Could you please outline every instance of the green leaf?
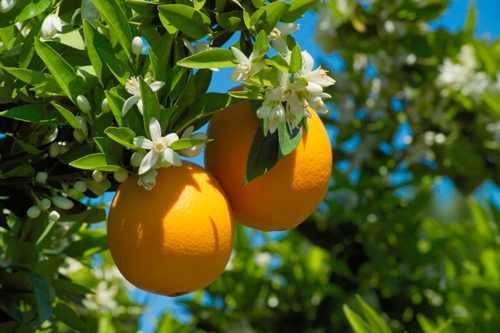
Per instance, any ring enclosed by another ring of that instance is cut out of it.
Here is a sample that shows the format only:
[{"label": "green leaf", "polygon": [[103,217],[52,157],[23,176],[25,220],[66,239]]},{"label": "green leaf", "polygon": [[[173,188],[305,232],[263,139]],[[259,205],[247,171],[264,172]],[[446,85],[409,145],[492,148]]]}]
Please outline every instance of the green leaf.
[{"label": "green leaf", "polygon": [[212,31],[209,29],[210,22],[210,18],[201,12],[189,6],[178,4],[169,4],[167,5],[162,5],[158,7],[160,14],[160,16],[167,20],[170,24],[190,37],[196,39],[201,39]]},{"label": "green leaf", "polygon": [[83,286],[75,283],[69,280],[57,279],[53,279],[52,281],[52,285],[57,288],[77,294],[85,296],[85,295],[90,294],[95,294],[91,290],[86,287]]},{"label": "green leaf", "polygon": [[188,138],[184,138],[176,141],[172,143],[169,147],[174,150],[180,150],[193,147],[197,145],[203,144],[208,142],[211,140],[197,140]]},{"label": "green leaf", "polygon": [[49,125],[61,125],[66,123],[65,119],[61,115],[60,113],[49,104],[29,104],[15,107],[11,109],[0,112],[0,116],[19,120],[38,124]]},{"label": "green leaf", "polygon": [[149,2],[134,0],[126,0],[125,2],[127,6],[128,6],[136,12],[141,15],[150,18],[156,18],[158,15],[158,3]]},{"label": "green leaf", "polygon": [[71,125],[74,129],[77,129],[82,130],[81,126],[75,115],[73,113],[62,106],[54,102],[50,102],[62,116],[66,119],[67,123]]},{"label": "green leaf", "polygon": [[149,123],[151,118],[154,118],[159,121],[160,117],[160,112],[161,108],[156,95],[152,90],[148,84],[140,76],[139,78],[140,88],[143,105],[143,122],[145,131],[150,137],[149,128]]},{"label": "green leaf", "polygon": [[64,222],[66,221],[71,222],[81,222],[89,224],[98,223],[104,221],[106,218],[106,213],[104,209],[95,207],[91,207],[81,212],[76,214],[68,214],[64,212],[60,212],[61,214],[59,221]]},{"label": "green leaf", "polygon": [[319,0],[294,0],[287,3],[287,7],[280,19],[280,21],[287,23],[293,23],[303,16],[303,14],[320,2]]},{"label": "green leaf", "polygon": [[112,53],[108,52],[107,49],[99,45],[97,47],[97,51],[100,56],[113,74],[118,80],[122,85],[125,85],[130,77],[133,76],[133,70],[129,67],[130,66],[119,59]]},{"label": "green leaf", "polygon": [[343,306],[343,310],[345,315],[348,320],[351,327],[355,333],[374,333],[369,325],[357,314],[353,311],[345,304]]},{"label": "green leaf", "polygon": [[292,74],[298,73],[297,72],[302,69],[302,57],[300,48],[298,44],[292,49],[290,60],[289,72]]},{"label": "green leaf", "polygon": [[285,11],[287,7],[286,3],[282,1],[278,1],[267,5],[254,12],[250,19],[250,28],[254,26],[256,31],[264,30],[267,35],[275,28],[279,21],[281,16]]},{"label": "green leaf", "polygon": [[35,155],[40,153],[41,151],[35,147],[21,140],[16,137],[11,133],[4,133],[8,136],[13,138],[16,142],[16,143],[20,145],[23,150],[30,154]]},{"label": "green leaf", "polygon": [[67,255],[76,258],[86,257],[88,256],[108,249],[108,245],[106,232],[103,230],[91,230],[91,233],[79,240],[70,244],[64,251]]},{"label": "green leaf", "polygon": [[122,109],[125,102],[125,99],[124,99],[116,93],[108,91],[105,91],[105,94],[114,117],[115,118],[118,125],[119,126],[123,126],[122,113]]},{"label": "green leaf", "polygon": [[277,132],[264,136],[260,127],[258,127],[254,136],[247,161],[244,181],[244,185],[248,184],[252,180],[266,173],[275,166],[279,159],[279,140]]},{"label": "green leaf", "polygon": [[73,30],[67,33],[57,35],[57,38],[53,38],[54,41],[58,41],[60,43],[79,50],[85,50],[85,43],[82,37],[80,29],[76,29],[78,30]]},{"label": "green leaf", "polygon": [[93,154],[87,155],[83,157],[69,163],[73,167],[80,169],[87,170],[96,170],[113,172],[118,170],[123,167],[116,165],[108,164],[107,155],[102,153],[95,153]]},{"label": "green leaf", "polygon": [[106,22],[111,34],[115,35],[123,49],[129,60],[132,64],[133,60],[131,54],[132,34],[128,20],[125,14],[122,9],[115,0],[92,0],[99,11],[102,17]]},{"label": "green leaf", "polygon": [[76,97],[82,93],[80,85],[76,74],[72,67],[64,60],[65,59],[49,46],[35,39],[35,50],[52,74],[54,78],[67,96],[76,104]]},{"label": "green leaf", "polygon": [[235,10],[237,11],[233,11],[222,13],[220,13],[216,14],[216,19],[220,26],[224,28],[225,30],[230,31],[235,31],[242,30],[246,27],[245,26],[243,22],[243,11],[241,10]]},{"label": "green leaf", "polygon": [[66,304],[58,301],[54,308],[54,314],[57,319],[80,332],[86,333],[90,333],[90,330],[86,323],[82,320],[76,312]]},{"label": "green leaf", "polygon": [[83,22],[83,27],[85,39],[86,42],[88,55],[97,77],[102,87],[105,87],[108,81],[111,74],[108,67],[104,62],[98,51],[98,48],[104,49],[112,47],[106,40],[93,26],[90,22],[84,19]]},{"label": "green leaf", "polygon": [[42,13],[52,4],[52,0],[40,0],[36,1],[26,0],[17,0],[15,5],[10,11],[1,14],[0,27],[6,27],[15,24],[15,23],[25,21]]},{"label": "green leaf", "polygon": [[291,124],[292,130],[291,134],[286,121],[282,122],[278,125],[279,141],[280,147],[280,151],[283,156],[285,156],[294,151],[296,147],[300,144],[302,137],[303,132],[301,122],[302,117],[297,117],[297,119]]},{"label": "green leaf", "polygon": [[359,295],[356,295],[356,298],[360,306],[364,316],[373,330],[377,332],[384,333],[392,333],[391,329],[383,319],[366,303],[363,300]]},{"label": "green leaf", "polygon": [[255,82],[263,86],[271,86],[280,87],[281,85],[280,81],[279,80],[279,75],[280,71],[277,68],[267,67],[259,71],[250,77],[250,80]]},{"label": "green leaf", "polygon": [[10,170],[2,175],[2,176],[6,178],[13,177],[23,178],[24,177],[30,177],[34,176],[35,172],[35,170],[32,166],[28,165],[20,165]]},{"label": "green leaf", "polygon": [[185,58],[176,63],[180,66],[191,68],[220,68],[235,67],[238,63],[231,50],[223,49],[212,49],[195,54]]},{"label": "green leaf", "polygon": [[156,62],[151,62],[153,73],[153,77],[158,81],[166,82],[168,74],[165,68],[170,68],[170,59],[172,52],[172,46],[174,40],[170,34],[164,34],[154,45],[152,50],[148,52],[156,57]]},{"label": "green leaf", "polygon": [[42,84],[46,84],[51,83],[60,88],[57,84],[52,75],[28,69],[17,68],[5,67],[1,67],[6,71],[20,80],[30,85],[34,86]]},{"label": "green leaf", "polygon": [[264,62],[267,65],[269,65],[277,68],[283,72],[288,74],[290,73],[289,69],[289,65],[285,58],[281,55],[277,54],[275,55],[269,59],[265,59]]},{"label": "green leaf", "polygon": [[126,147],[133,149],[138,150],[145,153],[145,150],[133,144],[133,139],[137,136],[131,129],[124,127],[110,127],[105,130],[106,134],[113,140],[121,144]]},{"label": "green leaf", "polygon": [[92,1],[93,0],[82,0],[81,11],[82,22],[88,21],[92,26],[96,27],[96,21],[99,20],[99,13],[96,7]]},{"label": "green leaf", "polygon": [[52,305],[49,288],[47,281],[35,273],[30,271],[28,274],[29,279],[32,285],[33,291],[36,301],[36,307],[38,315],[37,321],[39,326],[40,325],[45,322],[52,314]]}]

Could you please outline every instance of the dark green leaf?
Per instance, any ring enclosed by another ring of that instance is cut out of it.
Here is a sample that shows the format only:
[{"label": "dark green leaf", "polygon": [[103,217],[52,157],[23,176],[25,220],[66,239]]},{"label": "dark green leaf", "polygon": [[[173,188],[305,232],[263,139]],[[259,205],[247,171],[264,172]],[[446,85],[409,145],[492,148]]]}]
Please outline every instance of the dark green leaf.
[{"label": "dark green leaf", "polygon": [[245,185],[254,179],[268,172],[271,168],[275,166],[278,161],[279,149],[279,140],[277,131],[264,137],[260,126],[256,131],[250,150],[246,166],[246,170],[244,184]]},{"label": "dark green leaf", "polygon": [[102,17],[106,22],[110,31],[117,39],[128,58],[131,63],[133,60],[131,56],[132,34],[128,20],[125,14],[122,9],[119,5],[115,0],[92,0],[99,11]]},{"label": "dark green leaf", "polygon": [[304,13],[313,7],[321,1],[317,0],[295,0],[293,1],[287,2],[287,6],[288,5],[280,19],[282,22],[291,23],[296,21],[301,18]]},{"label": "dark green leaf", "polygon": [[125,3],[136,12],[141,15],[150,18],[156,18],[158,15],[158,3],[149,2],[134,0],[126,0]]},{"label": "dark green leaf", "polygon": [[238,63],[231,50],[219,49],[214,49],[201,52],[185,58],[176,63],[180,66],[191,68],[220,68],[235,67]]},{"label": "dark green leaf", "polygon": [[281,1],[277,1],[267,5],[254,12],[250,19],[250,27],[255,27],[256,31],[264,30],[267,35],[275,28],[279,21],[282,15],[285,11],[287,7],[286,3]]},{"label": "dark green leaf", "polygon": [[37,1],[25,0],[17,0],[16,4],[10,11],[1,14],[0,27],[6,27],[12,25],[16,23],[25,21],[42,13],[51,5],[52,1],[50,0],[41,0]]},{"label": "dark green leaf", "polygon": [[95,294],[91,290],[86,287],[83,286],[73,282],[74,281],[59,279],[53,279],[52,281],[52,285],[57,288],[77,294],[85,296],[85,295],[90,294]]},{"label": "dark green leaf", "polygon": [[44,62],[63,91],[76,105],[76,97],[81,94],[82,90],[75,72],[71,66],[64,60],[65,59],[49,46],[35,39],[35,49],[37,53]]},{"label": "dark green leaf", "polygon": [[209,27],[210,23],[210,18],[201,12],[191,7],[179,4],[171,4],[167,5],[162,5],[158,7],[161,16],[165,19],[172,25],[190,37],[196,39],[202,38],[211,32]]},{"label": "dark green leaf", "polygon": [[75,311],[66,304],[58,301],[54,308],[54,314],[57,319],[75,329],[81,332],[85,333],[90,332],[90,330],[87,325],[79,316]]},{"label": "dark green leaf", "polygon": [[84,32],[89,58],[96,73],[98,79],[102,86],[105,87],[111,75],[109,68],[104,62],[97,49],[103,49],[103,50],[111,48],[111,46],[106,40],[92,25],[89,21],[83,19],[83,26]]}]

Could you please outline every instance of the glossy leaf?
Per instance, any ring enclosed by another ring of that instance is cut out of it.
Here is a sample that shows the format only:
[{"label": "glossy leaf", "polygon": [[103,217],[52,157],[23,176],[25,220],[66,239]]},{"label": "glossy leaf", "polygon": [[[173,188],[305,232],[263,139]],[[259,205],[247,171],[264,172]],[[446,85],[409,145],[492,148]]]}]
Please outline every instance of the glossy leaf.
[{"label": "glossy leaf", "polygon": [[210,21],[209,17],[197,10],[191,7],[179,4],[172,4],[168,5],[162,5],[158,7],[161,16],[165,19],[172,25],[190,37],[196,39],[202,38],[212,31],[209,28]]},{"label": "glossy leaf", "polygon": [[65,124],[66,122],[65,118],[55,109],[49,104],[29,104],[27,105],[22,105],[0,112],[0,116],[15,119],[39,124],[52,125],[58,125]]},{"label": "glossy leaf", "polygon": [[86,170],[96,170],[113,172],[121,169],[123,167],[116,165],[108,164],[107,156],[102,153],[95,153],[83,157],[72,162],[70,162],[70,165],[76,168]]},{"label": "glossy leaf", "polygon": [[63,57],[46,44],[39,41],[40,40],[35,40],[35,50],[50,71],[52,75],[66,95],[76,104],[76,97],[82,93],[80,85],[76,74],[72,67],[65,61]]},{"label": "glossy leaf", "polygon": [[231,50],[213,49],[202,52],[193,55],[185,58],[177,62],[178,65],[190,68],[220,68],[235,67],[238,63]]}]

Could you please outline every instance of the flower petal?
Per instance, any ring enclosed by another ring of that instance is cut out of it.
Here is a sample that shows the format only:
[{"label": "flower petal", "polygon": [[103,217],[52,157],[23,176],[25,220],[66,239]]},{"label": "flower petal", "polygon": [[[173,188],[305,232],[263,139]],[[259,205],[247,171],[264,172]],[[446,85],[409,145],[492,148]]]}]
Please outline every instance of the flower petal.
[{"label": "flower petal", "polygon": [[167,135],[166,134],[165,138],[167,141],[169,145],[178,140],[179,140],[179,138],[177,134],[175,133],[171,133]]},{"label": "flower petal", "polygon": [[231,47],[231,52],[232,50],[233,54],[238,61],[239,63],[243,63],[250,62],[249,58],[246,57],[245,54],[238,49],[233,47]]},{"label": "flower petal", "polygon": [[181,136],[181,138],[190,138],[191,135],[194,129],[194,126],[189,126],[189,127],[185,129]]},{"label": "flower petal", "polygon": [[138,100],[137,105],[138,109],[142,116],[143,114],[143,105],[142,98]]},{"label": "flower petal", "polygon": [[165,82],[160,81],[156,81],[150,84],[150,88],[151,88],[153,92],[155,92],[161,89],[165,84]]},{"label": "flower petal", "polygon": [[152,140],[161,137],[161,127],[157,119],[153,117],[150,119],[149,126],[150,133]]},{"label": "flower petal", "polygon": [[152,149],[153,147],[153,142],[145,137],[143,136],[139,136],[133,139],[133,144],[139,147],[146,149]]},{"label": "flower petal", "polygon": [[300,25],[299,24],[289,23],[285,23],[281,24],[278,24],[276,28],[284,35],[290,35],[296,32],[300,27]]},{"label": "flower petal", "polygon": [[132,107],[132,106],[140,99],[134,96],[133,96],[129,98],[128,98],[124,104],[122,108],[122,116],[125,116]]},{"label": "flower petal", "polygon": [[140,166],[139,169],[138,174],[141,175],[143,174],[154,167],[158,159],[159,155],[153,151],[149,151],[146,155],[142,161]]},{"label": "flower petal", "polygon": [[312,71],[314,64],[314,60],[312,56],[306,51],[302,51],[301,53],[302,57],[303,68],[304,68],[306,72],[308,72]]},{"label": "flower petal", "polygon": [[175,151],[169,148],[166,148],[163,153],[163,157],[166,161],[175,166],[181,166],[182,164],[182,160],[181,162],[180,158]]}]

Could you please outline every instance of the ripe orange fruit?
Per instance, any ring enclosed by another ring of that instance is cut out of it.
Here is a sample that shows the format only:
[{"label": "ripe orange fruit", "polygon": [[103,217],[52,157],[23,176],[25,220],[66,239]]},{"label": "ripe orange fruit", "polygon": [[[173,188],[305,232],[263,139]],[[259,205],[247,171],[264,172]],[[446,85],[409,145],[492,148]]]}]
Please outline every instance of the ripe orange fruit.
[{"label": "ripe orange fruit", "polygon": [[138,186],[136,177],[131,177],[119,186],[110,209],[107,228],[109,247],[113,258],[119,270],[127,280],[139,288],[154,293],[170,296],[177,296],[198,290],[213,282],[224,270],[231,254],[233,243],[233,220],[230,206],[222,189],[215,178],[203,168],[195,164],[184,161],[182,166],[159,169],[154,188],[150,192]]},{"label": "ripe orange fruit", "polygon": [[229,107],[215,114],[209,123],[207,134],[212,141],[207,144],[205,150],[205,166],[217,179],[225,191],[231,205],[236,221],[246,226],[265,231],[291,229],[305,220],[321,203],[327,191],[330,179],[332,164],[332,151],[327,133],[322,122],[315,112],[311,109],[312,119],[308,119],[309,125],[308,133],[304,133],[301,143],[293,152],[284,157],[268,172],[243,186],[247,160],[253,138],[258,126],[251,109],[250,102],[246,101]]}]

